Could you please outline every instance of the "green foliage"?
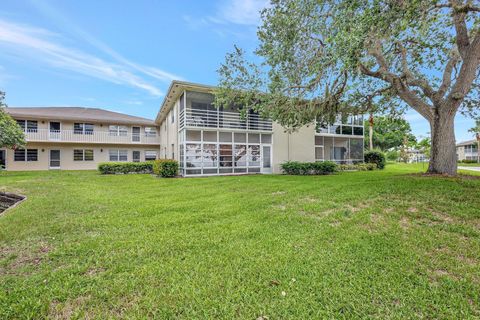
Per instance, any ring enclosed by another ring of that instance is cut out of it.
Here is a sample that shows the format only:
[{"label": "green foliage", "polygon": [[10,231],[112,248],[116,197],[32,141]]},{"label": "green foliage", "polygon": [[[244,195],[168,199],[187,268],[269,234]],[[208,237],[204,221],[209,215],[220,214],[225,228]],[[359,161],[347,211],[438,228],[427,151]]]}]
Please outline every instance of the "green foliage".
[{"label": "green foliage", "polygon": [[281,168],[284,173],[290,175],[324,175],[331,174],[337,171],[337,167],[336,163],[330,161],[318,162],[304,162],[292,161],[288,161],[281,164]]},{"label": "green foliage", "polygon": [[428,137],[422,139],[415,144],[415,148],[419,150],[427,156],[425,157],[430,157],[431,155],[431,139]]},{"label": "green foliage", "polygon": [[377,168],[380,169],[384,169],[386,165],[386,161],[385,156],[381,151],[372,150],[374,151],[368,151],[364,153],[364,159],[365,163],[372,163],[376,164]]},{"label": "green foliage", "polygon": [[10,115],[5,112],[5,107],[4,100],[5,94],[0,91],[0,148],[4,147],[14,149],[23,147],[26,143],[24,133],[20,126],[17,123]]},{"label": "green foliage", "polygon": [[[398,148],[404,143],[405,136],[409,142],[413,144],[416,142],[416,138],[412,133],[410,123],[403,118],[383,117],[374,117],[373,134],[373,144],[374,148],[378,148],[383,151],[394,148]],[[365,130],[365,147],[368,148],[369,138],[369,133],[367,129]],[[368,128],[368,120],[365,123],[365,128]]]},{"label": "green foliage", "polygon": [[338,171],[372,171],[378,169],[377,164],[375,163],[360,163],[356,164],[344,164],[338,165]]},{"label": "green foliage", "polygon": [[479,140],[480,142],[480,118],[476,118],[478,119],[475,119],[475,126],[469,129],[469,132],[473,133],[478,142]]},{"label": "green foliage", "polygon": [[177,176],[179,167],[178,163],[176,160],[168,159],[159,159],[154,161],[153,170],[154,173],[159,176],[164,177],[173,177]]},{"label": "green foliage", "polygon": [[478,163],[478,160],[470,160],[464,159],[458,162],[460,163],[464,163],[469,164]]},{"label": "green foliage", "polygon": [[135,173],[144,174],[153,173],[153,161],[148,161],[146,162],[110,162],[100,163],[98,166],[98,171],[102,174],[126,174]]},{"label": "green foliage", "polygon": [[400,155],[399,151],[395,150],[390,150],[385,153],[386,159],[390,161],[396,161],[398,160]]}]

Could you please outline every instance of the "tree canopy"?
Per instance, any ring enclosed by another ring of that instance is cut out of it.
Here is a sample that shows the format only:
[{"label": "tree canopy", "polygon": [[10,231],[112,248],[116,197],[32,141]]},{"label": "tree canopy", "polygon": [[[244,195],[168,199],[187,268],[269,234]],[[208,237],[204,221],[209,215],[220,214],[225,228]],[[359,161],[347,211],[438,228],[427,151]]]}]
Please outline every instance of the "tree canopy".
[{"label": "tree canopy", "polygon": [[407,1],[389,0],[367,1],[355,0],[273,0],[270,7],[262,11],[262,24],[258,30],[259,46],[255,52],[260,62],[254,63],[246,59],[246,53],[238,47],[228,55],[219,69],[220,81],[216,96],[216,104],[241,104],[267,115],[285,127],[294,129],[317,120],[331,122],[338,113],[365,113],[370,106],[368,102],[385,101],[379,105],[389,105],[394,110],[407,106],[415,110],[428,120],[431,126],[433,157],[428,171],[454,174],[456,170],[455,140],[453,126],[454,115],[459,111],[470,114],[475,113],[479,105],[480,23],[480,4],[476,1],[444,0],[411,0]]},{"label": "tree canopy", "polygon": [[[404,142],[405,136],[412,145],[416,142],[416,137],[412,133],[410,125],[406,120],[400,118],[382,117],[374,117],[373,136],[373,147],[378,148],[384,151],[391,149],[398,149]],[[365,145],[368,146],[368,133],[365,129]],[[367,121],[364,126],[368,126]]]},{"label": "tree canopy", "polygon": [[17,123],[10,115],[6,113],[4,109],[6,106],[4,102],[5,94],[4,92],[0,92],[0,147],[15,148],[24,146],[26,142],[25,141],[24,133],[21,128]]}]

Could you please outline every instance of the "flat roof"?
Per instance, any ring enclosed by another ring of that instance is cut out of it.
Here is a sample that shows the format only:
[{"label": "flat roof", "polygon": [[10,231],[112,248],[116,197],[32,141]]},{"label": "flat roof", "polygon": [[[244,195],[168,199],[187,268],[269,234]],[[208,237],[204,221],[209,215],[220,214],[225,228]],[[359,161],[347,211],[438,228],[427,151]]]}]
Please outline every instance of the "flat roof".
[{"label": "flat roof", "polygon": [[69,120],[95,122],[99,122],[125,124],[156,126],[155,120],[120,113],[98,108],[76,107],[8,107],[4,110],[13,117],[16,118],[29,118],[51,120]]},{"label": "flat roof", "polygon": [[192,90],[204,92],[212,92],[216,87],[214,86],[195,83],[175,80],[170,84],[169,88],[161,105],[155,121],[159,124],[165,119],[168,113],[173,107],[175,102],[182,93],[186,90]]},{"label": "flat roof", "polygon": [[461,142],[456,145],[457,147],[459,146],[463,146],[468,145],[477,144],[477,140],[469,140],[467,141]]}]

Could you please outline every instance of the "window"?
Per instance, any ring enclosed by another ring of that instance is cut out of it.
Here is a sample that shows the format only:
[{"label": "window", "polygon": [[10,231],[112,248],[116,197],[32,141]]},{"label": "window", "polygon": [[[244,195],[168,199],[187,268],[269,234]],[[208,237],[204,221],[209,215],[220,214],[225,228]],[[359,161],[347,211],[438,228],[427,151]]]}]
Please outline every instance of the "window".
[{"label": "window", "polygon": [[85,161],[93,161],[94,159],[94,154],[93,150],[89,149],[85,149],[87,150],[84,150],[84,157]]},{"label": "window", "polygon": [[89,135],[93,134],[94,129],[94,125],[93,124],[85,123],[74,123],[74,134],[82,134]]},{"label": "window", "polygon": [[94,159],[94,151],[91,149],[84,149],[86,150],[80,149],[74,149],[74,161],[93,161]]},{"label": "window", "polygon": [[157,151],[145,151],[145,161],[147,161],[156,160],[157,158]]},{"label": "window", "polygon": [[125,126],[114,125],[110,125],[109,128],[109,132],[110,136],[127,136],[128,132],[128,128]]},{"label": "window", "polygon": [[38,123],[37,121],[29,120],[16,120],[19,125],[25,133],[36,133],[38,130]]},{"label": "window", "polygon": [[154,127],[145,127],[145,135],[148,137],[155,137],[157,134],[156,128]]},{"label": "window", "polygon": [[38,161],[38,149],[16,149],[14,153],[14,161]]},{"label": "window", "polygon": [[115,149],[113,150],[109,150],[109,161],[128,161],[128,151],[126,150],[119,150]]},{"label": "window", "polygon": [[83,150],[81,150],[75,149],[74,152],[74,161],[83,161]]},{"label": "window", "polygon": [[140,162],[140,151],[133,151],[132,154],[132,161],[135,162]]},{"label": "window", "polygon": [[175,114],[173,109],[170,113],[171,113],[171,122],[173,125],[175,118]]},{"label": "window", "polygon": [[175,148],[174,144],[171,144],[172,155],[171,159],[175,159]]}]

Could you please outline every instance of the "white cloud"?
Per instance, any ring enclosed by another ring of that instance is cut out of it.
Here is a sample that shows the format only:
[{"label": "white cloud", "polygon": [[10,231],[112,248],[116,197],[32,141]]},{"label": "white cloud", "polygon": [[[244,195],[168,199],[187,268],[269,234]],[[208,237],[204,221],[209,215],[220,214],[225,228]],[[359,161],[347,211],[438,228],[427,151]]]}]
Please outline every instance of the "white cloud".
[{"label": "white cloud", "polygon": [[260,21],[260,11],[265,8],[269,5],[269,0],[228,0],[221,6],[219,12],[219,16],[221,19],[232,23],[244,25],[258,25]]},{"label": "white cloud", "polygon": [[[183,15],[182,18],[191,29],[196,30],[203,28],[209,28],[213,32],[223,38],[232,37],[250,37],[252,32],[261,23],[260,14],[261,10],[270,6],[269,0],[223,0],[217,7],[213,15],[205,16],[193,17],[189,15]],[[243,28],[240,33],[239,30],[236,26],[242,26]]]},{"label": "white cloud", "polygon": [[[113,62],[107,61],[82,51],[62,45],[59,36],[47,30],[26,25],[22,25],[6,21],[0,19],[0,47],[5,51],[10,51],[17,55],[30,60],[36,60],[54,67],[75,72],[107,81],[118,84],[126,85],[144,90],[155,96],[160,96],[164,94],[155,86],[138,74],[138,72],[158,80],[167,81],[172,80],[176,76],[152,67],[142,66],[134,63],[122,57],[111,49],[110,55],[117,61]],[[105,46],[105,52],[109,48]]]}]

